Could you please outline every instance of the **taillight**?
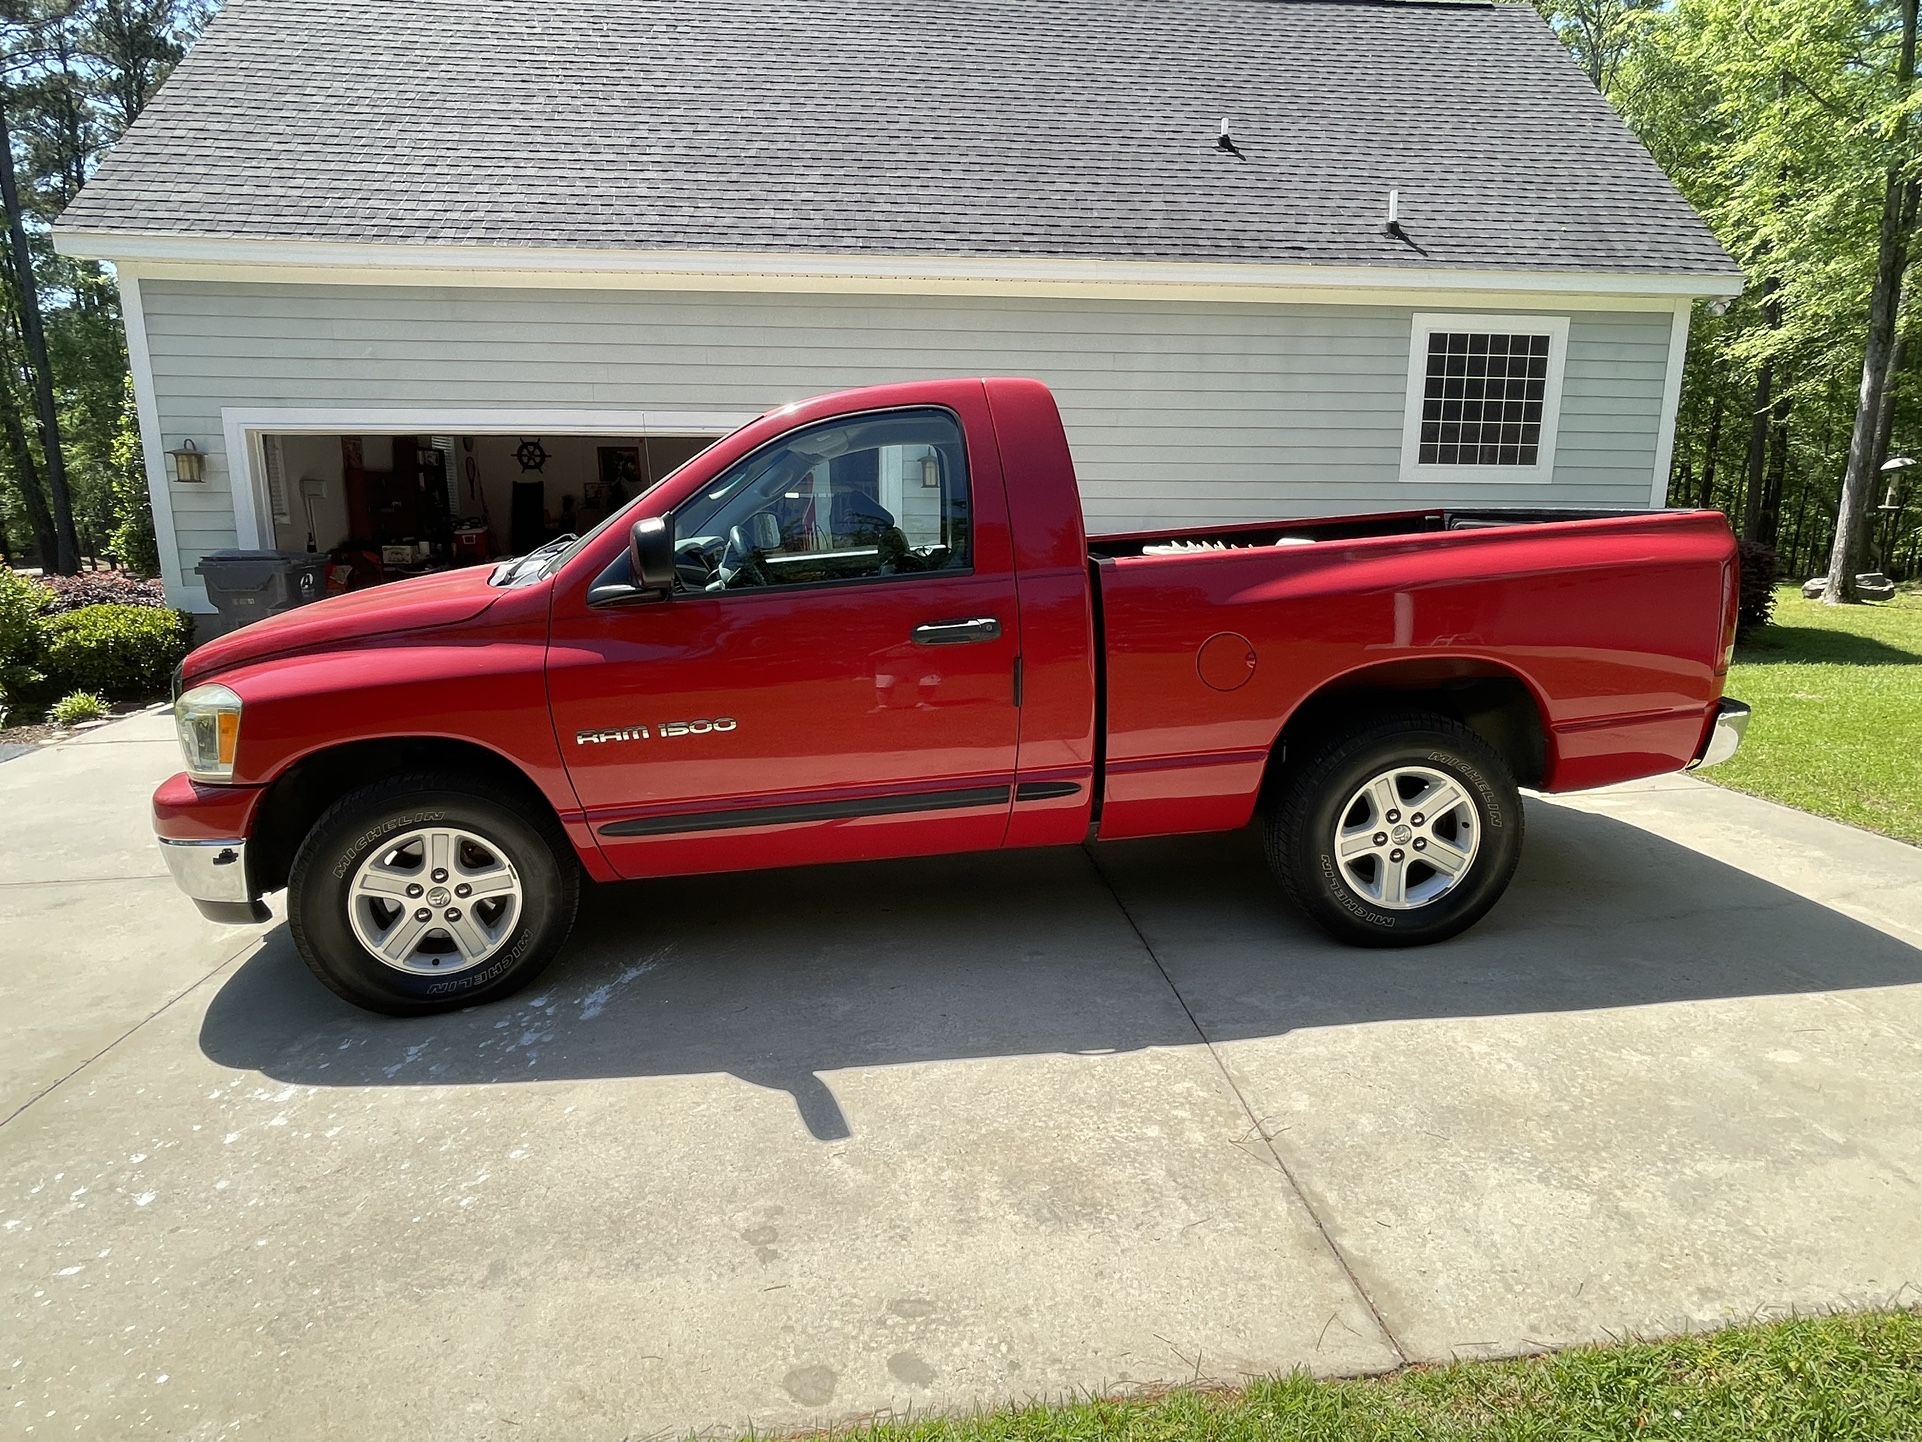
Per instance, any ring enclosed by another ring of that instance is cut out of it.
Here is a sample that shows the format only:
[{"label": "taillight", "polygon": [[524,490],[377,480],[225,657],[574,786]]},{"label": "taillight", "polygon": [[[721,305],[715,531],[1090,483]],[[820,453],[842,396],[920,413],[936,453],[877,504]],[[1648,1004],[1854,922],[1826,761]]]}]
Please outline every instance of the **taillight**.
[{"label": "taillight", "polygon": [[1739,558],[1733,556],[1722,566],[1722,620],[1721,647],[1715,675],[1726,676],[1731,666],[1735,647],[1739,596]]}]

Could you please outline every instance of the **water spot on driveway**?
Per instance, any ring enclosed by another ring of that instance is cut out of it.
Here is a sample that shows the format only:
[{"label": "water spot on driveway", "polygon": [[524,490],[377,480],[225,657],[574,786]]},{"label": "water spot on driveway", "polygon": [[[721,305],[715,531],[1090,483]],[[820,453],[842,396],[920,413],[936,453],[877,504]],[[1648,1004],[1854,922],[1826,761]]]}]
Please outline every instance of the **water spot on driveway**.
[{"label": "water spot on driveway", "polygon": [[896,1353],[889,1358],[887,1365],[891,1374],[901,1381],[913,1386],[924,1387],[932,1386],[934,1378],[934,1372],[927,1362],[913,1353],[904,1351]]},{"label": "water spot on driveway", "polygon": [[889,1311],[900,1317],[911,1319],[925,1318],[934,1314],[938,1309],[936,1304],[931,1300],[919,1298],[895,1298],[888,1303]]},{"label": "water spot on driveway", "polygon": [[654,970],[659,963],[657,958],[624,967],[612,980],[591,989],[580,998],[580,1019],[591,1020],[601,1015],[617,992],[635,980]]},{"label": "water spot on driveway", "polygon": [[809,1406],[823,1406],[833,1399],[839,1376],[833,1369],[819,1365],[795,1368],[785,1376],[781,1385],[796,1401]]}]

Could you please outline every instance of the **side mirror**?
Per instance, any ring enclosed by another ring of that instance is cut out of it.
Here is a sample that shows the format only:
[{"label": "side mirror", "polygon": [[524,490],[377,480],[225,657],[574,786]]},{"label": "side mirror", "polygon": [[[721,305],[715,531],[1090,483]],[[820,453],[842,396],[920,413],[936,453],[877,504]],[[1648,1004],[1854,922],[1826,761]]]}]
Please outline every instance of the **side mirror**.
[{"label": "side mirror", "polygon": [[658,518],[647,518],[635,522],[629,531],[626,575],[618,562],[609,566],[589,589],[586,599],[591,606],[619,606],[667,599],[672,594],[675,578],[673,534],[670,521]]},{"label": "side mirror", "polygon": [[673,532],[668,521],[662,518],[643,518],[632,525],[629,537],[629,549],[634,585],[637,590],[650,596],[665,597],[671,593],[675,577]]}]

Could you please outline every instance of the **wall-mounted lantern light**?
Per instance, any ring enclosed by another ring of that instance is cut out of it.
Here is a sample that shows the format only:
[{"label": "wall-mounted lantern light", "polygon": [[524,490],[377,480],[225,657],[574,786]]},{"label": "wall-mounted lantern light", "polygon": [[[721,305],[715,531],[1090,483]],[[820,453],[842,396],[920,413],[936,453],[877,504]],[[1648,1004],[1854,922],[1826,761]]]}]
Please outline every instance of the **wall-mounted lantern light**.
[{"label": "wall-mounted lantern light", "polygon": [[176,479],[182,483],[199,483],[205,480],[205,455],[191,439],[187,439],[178,447],[167,452],[174,459]]}]

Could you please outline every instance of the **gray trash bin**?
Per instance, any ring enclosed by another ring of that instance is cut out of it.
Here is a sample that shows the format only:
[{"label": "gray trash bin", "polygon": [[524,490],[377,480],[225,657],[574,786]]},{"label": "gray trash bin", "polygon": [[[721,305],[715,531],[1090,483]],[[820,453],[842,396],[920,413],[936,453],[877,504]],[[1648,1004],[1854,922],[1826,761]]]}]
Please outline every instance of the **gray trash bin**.
[{"label": "gray trash bin", "polygon": [[205,556],[194,569],[204,579],[209,599],[218,611],[240,625],[323,598],[327,557],[318,554],[274,550],[223,550]]}]

